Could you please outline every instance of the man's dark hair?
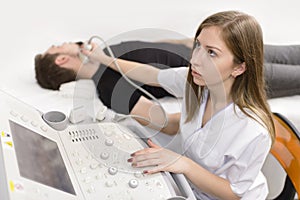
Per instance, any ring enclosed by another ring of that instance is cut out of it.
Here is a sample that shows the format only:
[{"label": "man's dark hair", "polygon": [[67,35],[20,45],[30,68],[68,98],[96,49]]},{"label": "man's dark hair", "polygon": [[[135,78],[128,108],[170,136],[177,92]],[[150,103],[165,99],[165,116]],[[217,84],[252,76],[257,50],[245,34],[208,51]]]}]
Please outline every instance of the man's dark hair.
[{"label": "man's dark hair", "polygon": [[72,81],[74,81],[76,77],[76,73],[73,70],[69,69],[63,68],[54,63],[56,58],[59,54],[49,54],[41,55],[43,54],[39,54],[35,56],[35,69],[36,79],[39,85],[44,88],[49,89],[58,90],[61,84]]}]

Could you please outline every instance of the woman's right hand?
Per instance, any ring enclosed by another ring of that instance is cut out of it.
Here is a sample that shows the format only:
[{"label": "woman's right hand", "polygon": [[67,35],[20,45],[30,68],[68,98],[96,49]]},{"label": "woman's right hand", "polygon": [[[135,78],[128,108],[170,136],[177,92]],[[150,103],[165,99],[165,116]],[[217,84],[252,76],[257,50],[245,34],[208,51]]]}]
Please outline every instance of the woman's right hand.
[{"label": "woman's right hand", "polygon": [[95,43],[91,43],[92,47],[91,50],[88,50],[84,48],[81,49],[81,53],[87,56],[90,60],[96,62],[94,61],[107,65],[110,60],[111,62],[112,58],[108,56],[104,53],[104,52],[101,47],[100,47]]}]

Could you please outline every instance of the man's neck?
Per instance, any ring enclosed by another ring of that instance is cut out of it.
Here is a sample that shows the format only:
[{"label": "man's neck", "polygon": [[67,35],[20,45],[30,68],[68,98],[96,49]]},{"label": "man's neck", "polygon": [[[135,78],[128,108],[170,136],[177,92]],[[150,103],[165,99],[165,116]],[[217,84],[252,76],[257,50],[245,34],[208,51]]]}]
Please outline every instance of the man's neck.
[{"label": "man's neck", "polygon": [[99,63],[89,62],[88,63],[81,65],[79,69],[78,68],[77,77],[79,79],[91,79],[98,69],[99,67]]}]

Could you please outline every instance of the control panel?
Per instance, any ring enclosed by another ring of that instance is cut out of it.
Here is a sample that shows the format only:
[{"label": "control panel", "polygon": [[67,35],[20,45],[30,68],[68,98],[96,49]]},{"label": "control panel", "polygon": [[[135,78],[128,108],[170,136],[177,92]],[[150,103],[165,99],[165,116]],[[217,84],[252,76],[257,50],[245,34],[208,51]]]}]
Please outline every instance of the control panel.
[{"label": "control panel", "polygon": [[150,175],[143,174],[144,168],[133,168],[127,161],[131,153],[146,147],[145,143],[133,132],[120,124],[109,122],[70,124],[63,130],[57,131],[50,127],[42,118],[42,113],[31,107],[4,93],[0,92],[0,108],[2,113],[0,119],[1,124],[0,173],[0,192],[5,200],[65,199],[70,200],[76,199],[93,200],[100,199],[131,200],[148,199],[152,200],[185,199],[194,199],[192,191],[183,176],[163,172]]}]

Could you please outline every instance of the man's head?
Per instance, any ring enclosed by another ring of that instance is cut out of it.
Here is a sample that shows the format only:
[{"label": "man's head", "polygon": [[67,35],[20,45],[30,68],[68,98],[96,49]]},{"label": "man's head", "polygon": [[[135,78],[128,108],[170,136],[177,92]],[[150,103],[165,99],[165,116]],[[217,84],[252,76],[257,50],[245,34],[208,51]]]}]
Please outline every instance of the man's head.
[{"label": "man's head", "polygon": [[43,54],[39,54],[35,56],[35,68],[36,78],[38,83],[41,87],[49,89],[58,90],[61,84],[72,81],[76,80],[77,73],[82,63],[79,57],[80,45],[83,43],[65,43],[59,46],[52,46]]}]

